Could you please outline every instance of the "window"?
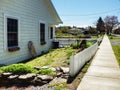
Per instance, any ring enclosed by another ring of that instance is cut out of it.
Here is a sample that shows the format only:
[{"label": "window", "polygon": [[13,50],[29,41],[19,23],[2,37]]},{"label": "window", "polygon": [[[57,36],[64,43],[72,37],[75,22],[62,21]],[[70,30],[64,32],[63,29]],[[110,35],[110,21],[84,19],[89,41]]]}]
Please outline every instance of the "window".
[{"label": "window", "polygon": [[53,27],[50,27],[50,39],[53,39]]},{"label": "window", "polygon": [[19,49],[18,46],[18,20],[17,19],[7,18],[7,46],[9,51],[14,51]]},{"label": "window", "polygon": [[42,45],[46,44],[45,39],[45,24],[44,23],[40,23],[40,41],[41,45]]}]

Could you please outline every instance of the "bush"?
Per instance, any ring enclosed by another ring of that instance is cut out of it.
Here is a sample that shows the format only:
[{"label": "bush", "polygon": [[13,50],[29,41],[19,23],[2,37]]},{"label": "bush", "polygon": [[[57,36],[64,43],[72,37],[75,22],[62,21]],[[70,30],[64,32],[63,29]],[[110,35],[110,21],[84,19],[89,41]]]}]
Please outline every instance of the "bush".
[{"label": "bush", "polygon": [[24,64],[11,64],[13,65],[5,66],[0,68],[0,71],[5,72],[10,72],[14,74],[22,74],[31,73],[35,73],[36,71],[36,70],[29,66]]},{"label": "bush", "polygon": [[93,43],[91,42],[87,42],[87,47],[89,47],[93,45]]},{"label": "bush", "polygon": [[74,49],[78,49],[79,47],[79,45],[77,44],[71,44],[71,47]]},{"label": "bush", "polygon": [[89,47],[96,43],[98,41],[94,40],[89,40],[91,41],[87,41],[87,47]]}]

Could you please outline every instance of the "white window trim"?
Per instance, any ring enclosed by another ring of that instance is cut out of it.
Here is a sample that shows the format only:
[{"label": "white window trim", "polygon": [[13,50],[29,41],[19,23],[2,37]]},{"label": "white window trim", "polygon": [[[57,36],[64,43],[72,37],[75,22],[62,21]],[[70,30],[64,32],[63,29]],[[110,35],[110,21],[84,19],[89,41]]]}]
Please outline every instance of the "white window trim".
[{"label": "white window trim", "polygon": [[[54,36],[54,27],[52,25],[50,28],[50,39],[53,40]],[[53,28],[52,37],[51,39],[51,28]]]},{"label": "white window trim", "polygon": [[41,23],[45,24],[45,42],[47,42],[46,39],[46,25],[47,25],[45,21],[39,20],[39,26],[38,24],[39,28],[38,33],[39,31],[38,35],[39,33],[39,43],[41,46],[40,38],[41,40],[40,33],[40,27],[41,29],[40,24]]},{"label": "white window trim", "polygon": [[49,26],[49,31],[48,29],[49,35],[49,39],[52,40],[51,37],[51,27],[53,26]]},{"label": "white window trim", "polygon": [[9,14],[4,14],[4,50],[7,51],[8,51],[8,48],[7,43],[8,45],[7,38],[7,18],[16,19],[18,20],[18,48],[20,44],[19,41],[20,43],[20,18],[18,16]]},{"label": "white window trim", "polygon": [[55,35],[55,26],[53,26],[53,40],[56,36]]},{"label": "white window trim", "polygon": [[[48,37],[50,40],[50,41],[54,41],[53,40],[55,36],[55,26],[50,24],[48,27]],[[53,29],[53,38],[51,39],[51,26]]]}]

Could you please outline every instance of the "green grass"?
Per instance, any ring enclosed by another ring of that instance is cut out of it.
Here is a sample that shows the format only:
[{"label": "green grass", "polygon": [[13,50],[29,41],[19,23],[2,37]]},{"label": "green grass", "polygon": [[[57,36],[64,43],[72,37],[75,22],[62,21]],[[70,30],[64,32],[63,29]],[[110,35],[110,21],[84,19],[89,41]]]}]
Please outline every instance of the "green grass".
[{"label": "green grass", "polygon": [[120,67],[120,45],[112,45],[112,47],[114,51],[116,58],[119,64]]},{"label": "green grass", "polygon": [[55,90],[61,90],[67,86],[67,82],[57,82],[53,84],[49,84],[48,86],[51,87],[55,87]]},{"label": "green grass", "polygon": [[120,37],[110,36],[108,36],[110,40],[120,40]]},{"label": "green grass", "polygon": [[[69,62],[70,57],[79,51],[78,46],[77,44],[73,45],[72,47],[63,48],[60,48],[49,51],[49,53],[45,54],[30,61],[25,64],[33,67],[36,66],[41,66],[39,67],[50,65],[48,66],[57,67],[62,66],[66,66],[70,63]],[[87,43],[87,47],[88,47],[94,44],[94,41],[90,41]]]},{"label": "green grass", "polygon": [[65,33],[56,33],[56,37],[75,37],[77,36],[73,35]]},{"label": "green grass", "polygon": [[56,75],[56,74],[53,70],[46,68],[48,69],[40,69],[38,72],[38,74],[47,75],[45,74],[50,75]]},{"label": "green grass", "polygon": [[71,55],[76,54],[74,53],[78,50],[74,49],[73,49],[69,47],[67,48],[61,48],[53,50],[52,50],[48,53],[44,55],[34,59],[26,63],[26,65],[29,65],[33,67],[34,66],[41,66],[39,67],[48,65],[51,66],[56,67],[57,65],[57,67],[60,66],[64,65],[65,63],[64,62],[68,61]]}]

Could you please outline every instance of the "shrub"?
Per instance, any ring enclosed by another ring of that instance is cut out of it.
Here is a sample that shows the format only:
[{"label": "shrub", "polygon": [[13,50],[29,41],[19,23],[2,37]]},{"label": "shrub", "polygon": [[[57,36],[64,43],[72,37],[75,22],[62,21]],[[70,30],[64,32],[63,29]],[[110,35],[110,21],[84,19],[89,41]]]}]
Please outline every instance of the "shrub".
[{"label": "shrub", "polygon": [[0,71],[5,72],[10,72],[16,74],[22,74],[31,73],[35,73],[36,71],[36,70],[29,66],[24,64],[11,64],[13,65],[5,66],[0,68]]},{"label": "shrub", "polygon": [[78,49],[79,47],[79,45],[77,44],[71,44],[71,47],[74,49]]},{"label": "shrub", "polygon": [[87,47],[89,47],[93,45],[93,43],[91,42],[87,42]]},{"label": "shrub", "polygon": [[94,40],[89,40],[91,41],[87,41],[87,47],[89,47],[96,43],[98,41]]}]

